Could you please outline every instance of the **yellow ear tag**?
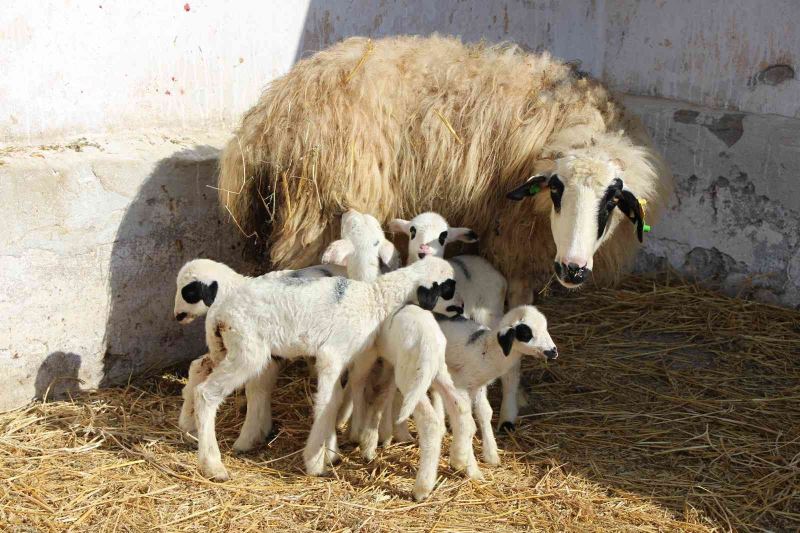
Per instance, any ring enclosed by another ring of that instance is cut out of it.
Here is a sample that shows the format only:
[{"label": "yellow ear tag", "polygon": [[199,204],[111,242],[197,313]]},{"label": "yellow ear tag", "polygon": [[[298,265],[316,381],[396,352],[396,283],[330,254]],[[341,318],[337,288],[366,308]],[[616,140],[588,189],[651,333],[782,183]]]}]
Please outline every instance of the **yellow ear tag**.
[{"label": "yellow ear tag", "polygon": [[643,225],[643,232],[650,232],[651,230],[651,226],[650,226],[645,223],[646,217],[646,211],[645,211],[647,203],[647,200],[643,199],[640,199],[639,202],[642,209]]}]

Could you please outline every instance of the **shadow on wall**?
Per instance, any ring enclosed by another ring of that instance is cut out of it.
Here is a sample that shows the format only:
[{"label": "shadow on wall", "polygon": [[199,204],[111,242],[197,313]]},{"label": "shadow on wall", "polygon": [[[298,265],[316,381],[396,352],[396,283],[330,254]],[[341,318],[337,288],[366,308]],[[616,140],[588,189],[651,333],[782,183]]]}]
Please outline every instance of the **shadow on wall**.
[{"label": "shadow on wall", "polygon": [[81,364],[81,357],[76,353],[54,352],[47,356],[38,369],[34,385],[36,399],[49,401],[66,398],[72,392],[78,391],[82,382],[79,378],[79,372]]},{"label": "shadow on wall", "polygon": [[241,271],[243,265],[240,248],[243,242],[234,225],[225,220],[219,210],[216,191],[207,185],[216,185],[218,149],[210,146],[196,146],[176,152],[159,161],[141,186],[119,225],[111,256],[109,279],[111,300],[105,335],[106,352],[103,357],[101,386],[124,384],[130,377],[150,373],[174,364],[190,360],[204,353],[203,321],[199,320],[189,326],[180,326],[173,317],[176,273],[187,260],[202,257],[222,261]]}]

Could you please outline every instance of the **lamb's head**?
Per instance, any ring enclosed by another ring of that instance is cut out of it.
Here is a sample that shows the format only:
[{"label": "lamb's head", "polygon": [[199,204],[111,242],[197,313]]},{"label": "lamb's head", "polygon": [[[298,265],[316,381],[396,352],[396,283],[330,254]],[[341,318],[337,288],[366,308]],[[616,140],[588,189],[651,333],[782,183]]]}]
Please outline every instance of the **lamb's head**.
[{"label": "lamb's head", "polygon": [[335,264],[346,266],[349,278],[367,282],[374,281],[380,274],[397,269],[400,264],[400,256],[393,244],[386,239],[380,224],[374,217],[351,209],[342,215],[341,224],[341,232],[342,238],[330,244],[323,254],[322,263]]},{"label": "lamb's head", "polygon": [[634,223],[638,238],[641,243],[644,227],[642,207],[634,192],[624,186],[624,166],[619,159],[611,159],[594,148],[575,149],[555,160],[545,162],[545,171],[528,179],[525,184],[507,193],[509,199],[518,200],[547,191],[551,199],[550,217],[552,234],[556,245],[555,272],[560,283],[569,288],[578,287],[590,277],[594,254],[617,228],[620,222],[626,218]]},{"label": "lamb's head", "polygon": [[401,219],[393,219],[388,226],[391,231],[404,233],[409,237],[408,252],[408,264],[412,263],[427,256],[443,258],[446,245],[451,242],[459,241],[467,243],[472,243],[478,240],[477,234],[469,228],[463,227],[457,227],[451,228],[442,216],[434,212],[426,212],[416,216],[409,221]]},{"label": "lamb's head", "polygon": [[427,257],[404,269],[415,277],[417,282],[416,301],[422,308],[441,314],[450,315],[463,313],[463,301],[456,297],[456,284],[452,265],[445,260],[435,257]]},{"label": "lamb's head", "polygon": [[497,331],[497,339],[503,351],[504,355],[508,356],[514,349],[524,354],[545,358],[549,361],[558,358],[558,351],[547,330],[547,322],[545,316],[533,306],[523,305],[512,309],[503,316]]},{"label": "lamb's head", "polygon": [[228,266],[221,263],[206,259],[197,259],[188,262],[180,270],[177,277],[177,289],[175,297],[174,312],[175,319],[182,324],[188,324],[198,317],[205,315],[216,298],[221,286],[225,287],[231,284],[240,276]]}]

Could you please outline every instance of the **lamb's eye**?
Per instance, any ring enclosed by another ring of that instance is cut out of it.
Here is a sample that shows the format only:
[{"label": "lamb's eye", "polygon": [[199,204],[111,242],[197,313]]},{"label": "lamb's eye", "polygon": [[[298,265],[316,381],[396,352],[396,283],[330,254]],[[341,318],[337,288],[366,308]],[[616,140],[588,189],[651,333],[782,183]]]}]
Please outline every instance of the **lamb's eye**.
[{"label": "lamb's eye", "polygon": [[416,228],[412,226],[409,231],[410,237],[412,239],[414,239],[416,235]]},{"label": "lamb's eye", "polygon": [[444,231],[439,235],[438,240],[441,245],[444,245],[448,235],[448,231]]}]

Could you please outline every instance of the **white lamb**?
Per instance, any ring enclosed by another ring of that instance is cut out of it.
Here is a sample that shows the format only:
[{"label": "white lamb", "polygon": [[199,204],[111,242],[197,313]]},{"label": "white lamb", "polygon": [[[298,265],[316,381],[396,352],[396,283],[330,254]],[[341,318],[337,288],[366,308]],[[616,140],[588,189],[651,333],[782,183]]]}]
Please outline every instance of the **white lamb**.
[{"label": "white lamb", "polygon": [[206,319],[206,337],[210,355],[216,365],[208,377],[195,389],[195,412],[198,430],[198,451],[201,471],[210,478],[223,480],[229,477],[222,463],[214,428],[216,410],[225,397],[238,387],[257,376],[269,365],[273,352],[289,359],[305,356],[315,356],[318,379],[314,410],[314,421],[304,452],[306,472],[317,476],[325,470],[325,445],[334,431],[335,420],[342,394],[336,385],[344,369],[362,354],[373,348],[378,331],[384,320],[416,296],[422,303],[436,298],[440,284],[452,279],[453,271],[451,264],[437,258],[427,258],[410,266],[384,275],[370,284],[339,277],[312,279],[283,277],[275,279],[259,278],[245,281],[234,293],[224,296],[210,309]]},{"label": "white lamb", "polygon": [[[176,282],[177,288],[173,313],[178,322],[185,325],[206,314],[215,301],[232,292],[249,278],[238,273],[223,263],[207,259],[196,259],[186,263],[179,271]],[[277,379],[279,365],[276,360],[258,376],[244,385],[247,399],[247,411],[241,432],[233,447],[238,452],[248,451],[264,439],[272,431],[271,394]],[[208,376],[215,365],[208,353],[190,363],[187,382],[182,391],[183,403],[178,422],[180,428],[187,433],[194,433],[196,429],[194,414],[194,388]],[[297,270],[273,271],[262,276],[268,278],[277,278],[283,276],[300,279],[339,276],[344,275],[347,270],[336,265],[319,265]]]},{"label": "white lamb", "polygon": [[447,367],[457,388],[468,393],[475,408],[483,444],[483,458],[488,464],[497,465],[500,461],[491,424],[492,410],[486,395],[486,386],[504,374],[513,366],[518,366],[523,355],[537,356],[552,360],[558,357],[557,349],[548,333],[546,317],[534,307],[526,305],[513,308],[503,316],[498,325],[492,329],[462,317],[448,317],[437,315],[438,323],[447,340],[446,357]]}]

